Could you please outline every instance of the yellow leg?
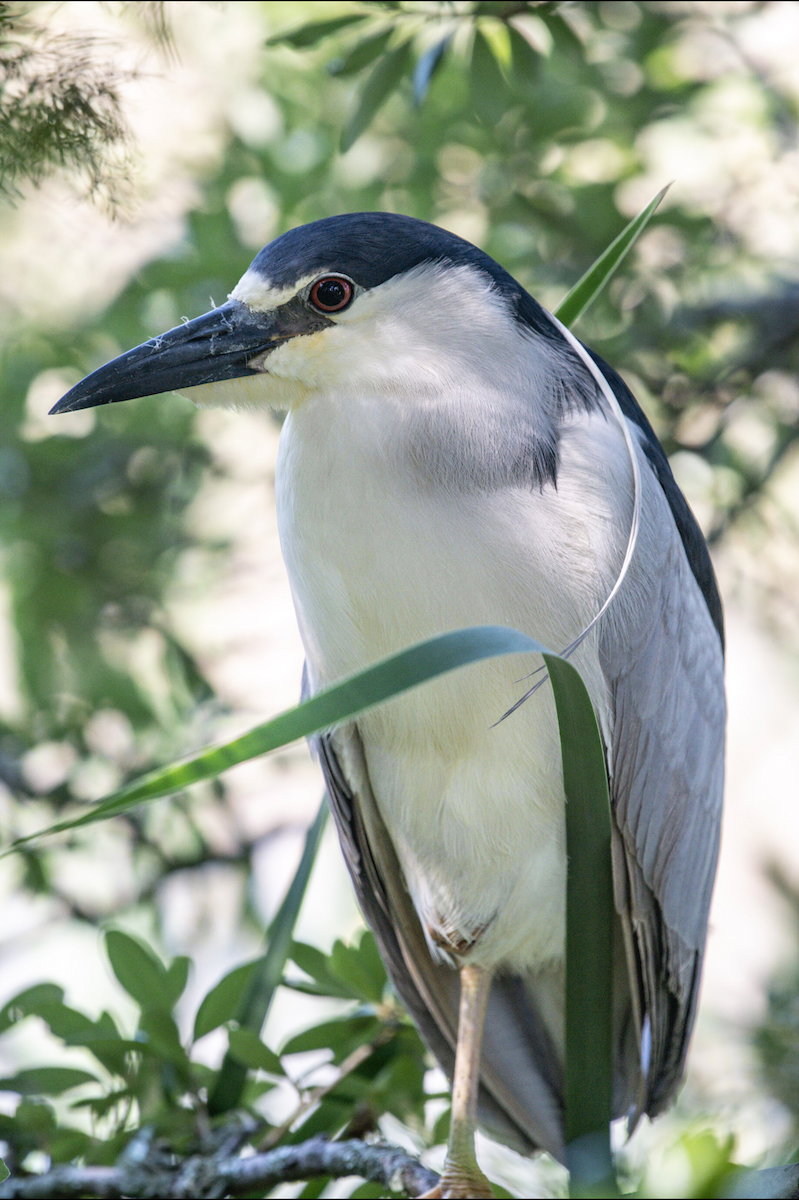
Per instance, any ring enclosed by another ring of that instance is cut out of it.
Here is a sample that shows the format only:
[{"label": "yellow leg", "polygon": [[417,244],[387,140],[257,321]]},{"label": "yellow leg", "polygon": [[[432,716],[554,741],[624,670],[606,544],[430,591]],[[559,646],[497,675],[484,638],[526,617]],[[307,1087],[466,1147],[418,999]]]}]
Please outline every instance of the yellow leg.
[{"label": "yellow leg", "polygon": [[439,1184],[419,1200],[492,1200],[493,1196],[489,1183],[477,1164],[474,1145],[482,1036],[493,973],[477,966],[463,966],[460,971],[461,991],[457,1048],[453,1083],[451,1128],[444,1170]]}]

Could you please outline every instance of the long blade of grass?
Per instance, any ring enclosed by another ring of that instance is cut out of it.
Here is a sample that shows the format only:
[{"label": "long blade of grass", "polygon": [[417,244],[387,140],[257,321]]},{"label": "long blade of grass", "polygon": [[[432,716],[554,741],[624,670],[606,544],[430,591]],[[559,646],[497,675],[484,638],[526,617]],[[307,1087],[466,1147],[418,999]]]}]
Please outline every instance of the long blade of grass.
[{"label": "long blade of grass", "polygon": [[586,687],[576,669],[557,655],[545,654],[558,714],[566,805],[567,883],[566,958],[566,1139],[571,1195],[617,1195],[610,1142],[612,1067],[612,945],[614,910],[610,849],[611,819],[605,755],[595,715]]},{"label": "long blade of grass", "polygon": [[391,656],[325,690],[232,741],[152,772],[112,793],[83,814],[53,824],[36,833],[16,840],[5,850],[6,854],[37,838],[108,819],[141,804],[182,790],[194,783],[217,776],[226,769],[353,718],[362,711],[447,672],[487,658],[518,653],[542,653],[549,649],[517,630],[499,626],[479,626],[440,635]]},{"label": "long blade of grass", "polygon": [[[55,832],[100,820],[217,774],[228,767],[354,717],[358,713],[422,683],[467,664],[506,654],[542,653],[553,685],[561,734],[564,781],[567,799],[567,1012],[567,1136],[575,1195],[604,1177],[613,1182],[609,1140],[611,1059],[611,940],[613,905],[610,871],[610,819],[603,749],[590,699],[578,672],[572,665],[534,639],[516,630],[495,626],[481,626],[437,636],[390,657],[332,687],[231,742],[154,773],[118,791],[83,816],[51,826],[41,833]],[[295,923],[318,844],[324,816],[321,810],[309,834],[301,865],[272,928],[269,949],[245,999],[240,1019],[245,1028],[259,1031],[283,971]],[[231,1058],[219,1077],[213,1099],[214,1111],[224,1111],[239,1100],[245,1074]]]},{"label": "long blade of grass", "polygon": [[[323,832],[328,812],[325,798],[307,834],[301,859],[288,891],[268,931],[266,953],[256,968],[244,997],[238,1017],[239,1026],[259,1035],[266,1020],[275,991],[282,979],[293,938],[294,931]],[[244,1064],[234,1059],[229,1050],[224,1058],[208,1102],[209,1112],[213,1115],[229,1111],[239,1103],[245,1085],[248,1069]]]},{"label": "long blade of grass", "polygon": [[571,326],[586,310],[599,294],[615,272],[648,223],[671,185],[667,184],[639,214],[631,220],[628,224],[573,287],[559,305],[554,314],[565,326]]}]

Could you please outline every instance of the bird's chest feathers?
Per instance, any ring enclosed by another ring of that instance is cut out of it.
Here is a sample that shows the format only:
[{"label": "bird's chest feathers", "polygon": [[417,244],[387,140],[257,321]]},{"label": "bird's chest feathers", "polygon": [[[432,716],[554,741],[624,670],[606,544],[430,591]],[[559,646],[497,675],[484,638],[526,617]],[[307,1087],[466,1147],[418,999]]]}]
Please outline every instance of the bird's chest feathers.
[{"label": "bird's chest feathers", "polygon": [[[475,624],[504,624],[519,628],[554,647],[567,645],[598,608],[596,573],[585,569],[585,580],[569,564],[595,555],[554,488],[516,487],[476,490],[439,486],[404,455],[402,414],[367,405],[324,413],[305,406],[289,415],[281,439],[276,486],[280,535],[314,688],[322,686],[435,633]],[[514,657],[466,668],[398,698],[357,720],[374,794],[396,846],[417,908],[467,941],[476,932],[491,958],[495,942],[503,961],[543,960],[560,955],[563,935],[562,895],[565,875],[560,751],[551,693],[544,687],[510,719],[492,726],[529,685],[518,681],[541,663]],[[594,652],[583,663],[600,689]],[[529,912],[536,911],[537,933],[531,940]],[[448,875],[446,862],[459,864],[458,871]],[[493,918],[503,910],[502,927]]]}]

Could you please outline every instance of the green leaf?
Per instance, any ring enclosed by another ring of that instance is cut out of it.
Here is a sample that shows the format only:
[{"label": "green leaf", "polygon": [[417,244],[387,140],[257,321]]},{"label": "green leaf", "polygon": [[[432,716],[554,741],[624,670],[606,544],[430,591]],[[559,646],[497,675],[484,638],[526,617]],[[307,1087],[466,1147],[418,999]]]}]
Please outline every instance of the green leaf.
[{"label": "green leaf", "polygon": [[19,1104],[13,1117],[4,1114],[0,1115],[0,1132],[5,1140],[9,1140],[9,1135],[19,1137],[20,1132],[39,1141],[52,1135],[56,1128],[55,1112],[47,1102],[34,1102],[24,1099]]},{"label": "green leaf", "polygon": [[343,131],[341,141],[341,152],[346,152],[367,128],[383,104],[399,85],[410,61],[411,42],[407,40],[383,56],[377,64],[367,80],[360,95],[358,106]]},{"label": "green leaf", "polygon": [[377,1001],[381,1001],[388,979],[385,967],[381,958],[374,936],[370,930],[366,930],[362,936],[358,948],[358,955],[361,968],[368,976]]},{"label": "green leaf", "polygon": [[399,652],[338,683],[236,739],[191,758],[155,771],[111,794],[82,816],[59,822],[25,838],[17,839],[9,848],[8,852],[31,840],[114,817],[138,805],[184,789],[193,783],[214,777],[228,768],[350,719],[359,713],[409,689],[462,666],[498,656],[521,653],[541,653],[547,648],[521,632],[502,626],[477,626],[439,635]]},{"label": "green leaf", "polygon": [[7,1002],[0,1012],[0,1034],[17,1021],[31,1015],[41,1015],[41,1007],[57,1004],[63,1001],[64,991],[60,986],[50,983],[42,983],[26,989]]},{"label": "green leaf", "polygon": [[476,113],[480,120],[489,125],[495,125],[505,112],[507,105],[507,87],[503,75],[488,41],[478,27],[474,32],[469,78],[472,102]]},{"label": "green leaf", "polygon": [[299,1194],[297,1200],[318,1200],[322,1195],[325,1189],[332,1181],[331,1177],[325,1176],[321,1176],[317,1178],[310,1180],[303,1188]]},{"label": "green leaf", "polygon": [[555,315],[567,326],[571,326],[586,310],[599,294],[619,266],[646,226],[671,185],[667,184],[654,198],[624,229],[567,294],[555,311]]},{"label": "green leaf", "polygon": [[105,1013],[95,1022],[82,1013],[58,1002],[54,1003],[41,1003],[37,1006],[36,1015],[46,1022],[53,1034],[69,1046],[84,1046],[110,1073],[125,1074],[126,1052],[132,1048],[142,1049],[140,1044],[123,1040],[109,1014]]},{"label": "green leaf", "polygon": [[290,953],[291,960],[312,978],[322,983],[335,982],[331,974],[327,956],[319,949],[306,943],[294,941],[291,946]]},{"label": "green leaf", "polygon": [[49,1142],[48,1151],[52,1164],[67,1163],[78,1157],[82,1157],[91,1147],[93,1143],[92,1137],[86,1133],[73,1128],[62,1128],[56,1132]]},{"label": "green leaf", "polygon": [[62,1003],[39,1004],[37,1013],[47,1024],[53,1034],[69,1045],[82,1045],[87,1037],[91,1037],[96,1031],[96,1023],[84,1014]]},{"label": "green leaf", "polygon": [[0,1158],[0,1184],[9,1177],[10,1173],[8,1168],[4,1161]]},{"label": "green leaf", "polygon": [[528,90],[535,85],[540,74],[541,62],[541,57],[527,39],[510,24],[508,30],[511,49],[511,60],[513,77],[524,90]]},{"label": "green leaf", "polygon": [[262,1070],[274,1075],[283,1075],[284,1073],[279,1057],[261,1041],[259,1037],[252,1030],[240,1028],[229,1030],[229,1043],[231,1056],[239,1062],[251,1069]]},{"label": "green leaf", "polygon": [[349,999],[358,999],[357,995],[352,991],[342,989],[340,993],[331,989],[309,981],[285,977],[282,981],[282,986],[305,995],[328,997],[338,996]]},{"label": "green leaf", "polygon": [[105,936],[106,949],[112,969],[118,981],[127,993],[144,1009],[171,1009],[166,970],[150,949],[142,943],[119,930],[108,930]]},{"label": "green leaf", "polygon": [[372,1016],[354,1016],[320,1023],[290,1038],[283,1048],[282,1055],[325,1049],[331,1049],[337,1057],[343,1057],[357,1046],[377,1038],[382,1031],[381,1022]]},{"label": "green leaf", "polygon": [[244,995],[256,969],[263,964],[263,956],[230,970],[206,995],[199,1006],[194,1023],[193,1040],[196,1041],[229,1020],[237,1019],[240,1011]]},{"label": "green leaf", "polygon": [[432,1132],[432,1138],[433,1144],[444,1144],[448,1141],[451,1123],[451,1107],[446,1107],[439,1115],[434,1124]]},{"label": "green leaf", "polygon": [[364,1077],[356,1071],[343,1076],[335,1085],[331,1093],[339,1099],[362,1104],[373,1091],[372,1080]]},{"label": "green leaf", "polygon": [[380,56],[394,33],[394,27],[388,27],[361,40],[344,56],[332,61],[328,65],[328,72],[333,76],[344,77],[357,73]]},{"label": "green leaf", "polygon": [[104,1038],[98,1035],[87,1039],[82,1043],[86,1048],[109,1073],[125,1078],[129,1077],[132,1068],[129,1057],[131,1053],[141,1054],[146,1048],[141,1041],[131,1039],[113,1038]]},{"label": "green leaf", "polygon": [[180,1042],[178,1029],[171,1015],[161,1007],[143,1011],[139,1027],[147,1036],[147,1048],[156,1057],[170,1063],[177,1068],[183,1082],[187,1084],[191,1084],[191,1064]]},{"label": "green leaf", "polygon": [[42,1095],[57,1096],[70,1089],[89,1083],[99,1083],[97,1077],[85,1071],[69,1067],[54,1066],[30,1068],[21,1071],[12,1077],[0,1079],[0,1091],[9,1091],[24,1095]]},{"label": "green leaf", "polygon": [[356,23],[364,21],[369,14],[352,14],[322,21],[308,23],[293,29],[272,35],[266,42],[266,46],[282,44],[288,45],[294,48],[303,48],[313,45],[327,37]]},{"label": "green leaf", "polygon": [[164,977],[164,995],[166,1007],[171,1011],[183,993],[187,984],[192,960],[185,956],[176,956],[166,970]]},{"label": "green leaf", "polygon": [[[285,897],[269,929],[267,950],[247,986],[238,1015],[240,1027],[259,1035],[266,1020],[276,988],[282,980],[292,943],[293,933],[316,856],[327,817],[327,803],[325,798],[321,804],[315,819],[308,831],[299,865]],[[212,1115],[228,1111],[239,1103],[246,1081],[246,1068],[228,1052],[223,1061],[216,1084],[209,1097],[208,1106]]]},{"label": "green leaf", "polygon": [[556,655],[544,654],[555,698],[560,735],[566,808],[567,896],[566,957],[566,1069],[565,1092],[567,1159],[574,1194],[601,1183],[600,1195],[615,1195],[615,1178],[610,1146],[611,1095],[613,1062],[612,1030],[613,994],[612,944],[615,915],[611,867],[611,821],[606,762],[600,733],[587,689],[575,667]]},{"label": "green leaf", "polygon": [[359,996],[378,1003],[381,1001],[386,980],[384,971],[377,976],[372,968],[373,964],[367,961],[366,954],[362,957],[359,949],[347,946],[337,939],[330,954],[330,966],[333,973],[346,983],[355,988]]},{"label": "green leaf", "polygon": [[253,1108],[263,1096],[275,1090],[278,1085],[277,1079],[272,1078],[266,1079],[262,1077],[256,1078],[252,1073],[248,1073],[239,1105],[244,1108]]},{"label": "green leaf", "polygon": [[[359,990],[332,973],[329,958],[316,948],[303,943],[291,942],[290,959],[316,982],[310,989],[315,994],[351,999],[360,999]],[[306,985],[284,980],[285,985],[301,990],[306,990]]]},{"label": "green leaf", "polygon": [[349,1200],[384,1200],[389,1195],[393,1197],[400,1194],[394,1191],[389,1192],[385,1185],[368,1181],[361,1184],[349,1193]]},{"label": "green leaf", "polygon": [[413,75],[413,98],[417,107],[421,105],[426,97],[433,77],[443,62],[446,51],[452,39],[452,34],[447,34],[444,38],[429,47],[418,59]]},{"label": "green leaf", "polygon": [[322,1101],[300,1125],[283,1138],[282,1145],[296,1144],[318,1135],[331,1139],[341,1132],[347,1124],[352,1114],[352,1105],[328,1095]]}]

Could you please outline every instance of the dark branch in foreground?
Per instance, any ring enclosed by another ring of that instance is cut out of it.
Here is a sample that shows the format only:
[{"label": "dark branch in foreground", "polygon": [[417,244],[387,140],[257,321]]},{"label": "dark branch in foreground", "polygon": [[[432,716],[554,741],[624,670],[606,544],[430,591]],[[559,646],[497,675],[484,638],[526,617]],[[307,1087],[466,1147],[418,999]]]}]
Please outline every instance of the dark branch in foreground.
[{"label": "dark branch in foreground", "polygon": [[0,1185],[0,1200],[65,1200],[76,1197],[119,1198],[201,1198],[235,1196],[259,1190],[266,1192],[278,1184],[325,1176],[337,1178],[356,1175],[413,1197],[432,1189],[440,1177],[394,1145],[367,1143],[357,1140],[331,1142],[321,1138],[313,1138],[294,1146],[283,1147],[248,1157],[195,1156],[180,1161],[171,1169],[158,1162],[149,1168],[146,1163],[122,1163],[113,1167],[57,1167],[44,1174],[33,1176],[12,1176]]}]

